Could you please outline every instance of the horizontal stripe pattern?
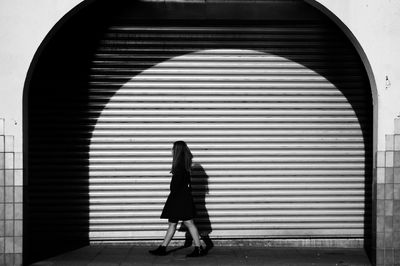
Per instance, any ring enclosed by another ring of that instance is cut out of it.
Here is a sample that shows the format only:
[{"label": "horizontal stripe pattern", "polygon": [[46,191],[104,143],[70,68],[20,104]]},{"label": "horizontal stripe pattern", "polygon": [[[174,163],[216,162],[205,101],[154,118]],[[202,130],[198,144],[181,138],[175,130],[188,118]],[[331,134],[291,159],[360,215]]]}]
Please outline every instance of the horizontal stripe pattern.
[{"label": "horizontal stripe pattern", "polygon": [[[32,128],[45,126],[48,120],[54,121],[51,135],[35,135],[31,140],[30,169],[40,176],[32,185],[31,197],[37,203],[32,208],[39,214],[46,214],[46,205],[66,204],[57,223],[71,223],[82,199],[87,199],[89,237],[91,241],[146,239],[158,239],[164,236],[166,225],[159,217],[169,191],[172,143],[177,140],[185,140],[195,156],[192,172],[193,194],[198,211],[196,223],[202,233],[210,233],[212,238],[315,238],[319,237],[364,238],[370,188],[366,181],[366,172],[371,163],[370,152],[370,89],[357,55],[340,33],[326,23],[272,24],[249,26],[213,25],[205,26],[175,25],[136,25],[128,21],[106,28],[91,59],[87,81],[88,93],[74,102],[67,115],[38,108],[30,121]],[[54,150],[50,159],[47,151],[55,141],[62,150]],[[68,149],[72,146],[86,155],[84,160]],[[61,187],[46,192],[46,184],[55,182]],[[79,189],[80,184],[86,184],[88,189]],[[74,196],[66,201],[66,192]],[[64,80],[54,80],[54,84],[61,84]],[[58,180],[53,179],[56,170]]]},{"label": "horizontal stripe pattern", "polygon": [[[329,27],[310,25],[301,27],[143,27],[119,26],[111,27],[105,36],[93,61],[89,95],[91,112],[99,116],[91,137],[89,166],[90,176],[90,226],[93,239],[98,240],[117,237],[145,238],[162,237],[163,223],[159,216],[169,188],[171,156],[169,151],[174,141],[181,139],[186,140],[194,155],[193,194],[199,210],[198,226],[200,230],[211,222],[213,237],[308,236],[329,236],[332,230],[338,236],[362,237],[364,228],[365,203],[364,167],[369,162],[364,153],[366,136],[360,123],[368,119],[364,78],[357,58]],[[279,54],[271,51],[288,47]]]}]

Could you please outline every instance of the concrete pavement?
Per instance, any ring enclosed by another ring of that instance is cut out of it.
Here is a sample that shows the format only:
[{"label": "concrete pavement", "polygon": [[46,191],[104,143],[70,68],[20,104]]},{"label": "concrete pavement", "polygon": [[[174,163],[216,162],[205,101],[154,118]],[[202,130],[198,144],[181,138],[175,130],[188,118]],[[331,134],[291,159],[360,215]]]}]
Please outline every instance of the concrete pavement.
[{"label": "concrete pavement", "polygon": [[217,246],[210,250],[208,255],[204,257],[194,258],[186,258],[185,255],[190,252],[193,248],[173,247],[167,248],[170,252],[167,256],[159,257],[149,254],[148,250],[154,247],[122,245],[93,245],[70,252],[33,264],[36,266],[49,266],[58,265],[62,266],[99,265],[118,265],[125,266],[136,265],[140,266],[153,265],[199,265],[203,266],[214,265],[228,265],[232,266],[239,265],[324,265],[335,265],[339,266],[356,265],[371,265],[365,252],[363,249],[352,249],[290,248],[242,247],[227,247]]}]

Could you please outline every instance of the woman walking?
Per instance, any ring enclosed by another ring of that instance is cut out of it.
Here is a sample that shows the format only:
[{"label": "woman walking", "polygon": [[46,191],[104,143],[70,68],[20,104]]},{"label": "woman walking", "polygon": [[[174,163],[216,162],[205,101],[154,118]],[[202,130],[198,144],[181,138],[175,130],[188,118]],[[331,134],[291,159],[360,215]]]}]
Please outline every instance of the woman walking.
[{"label": "woman walking", "polygon": [[178,141],[173,144],[172,153],[173,159],[171,168],[172,178],[170,184],[170,193],[164,206],[161,216],[161,218],[168,219],[169,226],[163,241],[161,245],[157,249],[148,251],[152,254],[162,256],[167,254],[166,249],[175,233],[178,221],[182,221],[189,231],[195,244],[195,249],[186,257],[196,257],[204,255],[206,254],[200,244],[200,239],[198,231],[193,221],[195,214],[195,208],[193,198],[191,192],[191,171],[192,155],[188,147],[184,141]]}]

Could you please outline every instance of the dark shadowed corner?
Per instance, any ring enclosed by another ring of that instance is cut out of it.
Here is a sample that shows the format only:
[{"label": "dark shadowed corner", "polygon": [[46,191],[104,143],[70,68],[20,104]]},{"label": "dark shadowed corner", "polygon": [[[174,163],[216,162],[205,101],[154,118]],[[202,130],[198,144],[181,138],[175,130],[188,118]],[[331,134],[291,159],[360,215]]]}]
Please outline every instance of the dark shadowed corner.
[{"label": "dark shadowed corner", "polygon": [[[97,37],[97,33],[92,30],[92,25],[95,21],[94,15],[88,11],[87,7],[83,7],[77,14],[70,14],[73,19],[68,19],[68,23],[62,23],[58,25],[50,32],[36,54],[31,66],[25,86],[24,105],[24,129],[25,133],[24,148],[27,159],[25,161],[24,181],[26,188],[24,192],[24,264],[28,264],[66,252],[89,244],[89,165],[88,155],[90,134],[93,125],[88,112],[88,96],[87,92],[90,63]],[[101,24],[96,26],[101,29]]]}]

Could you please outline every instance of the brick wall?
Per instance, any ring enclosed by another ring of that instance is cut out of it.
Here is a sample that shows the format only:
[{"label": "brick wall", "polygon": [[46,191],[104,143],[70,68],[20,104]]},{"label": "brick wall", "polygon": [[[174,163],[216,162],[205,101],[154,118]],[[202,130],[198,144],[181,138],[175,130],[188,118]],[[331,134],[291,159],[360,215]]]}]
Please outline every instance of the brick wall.
[{"label": "brick wall", "polygon": [[22,204],[23,194],[22,155],[21,152],[14,152],[14,138],[5,134],[4,129],[4,119],[0,119],[0,265],[22,265],[22,251],[23,221],[22,212],[23,208]]},{"label": "brick wall", "polygon": [[376,182],[376,192],[373,199],[375,205],[376,221],[375,239],[376,265],[400,265],[400,118],[395,119],[395,131],[393,135],[387,135],[385,151],[378,151],[377,155]]}]

